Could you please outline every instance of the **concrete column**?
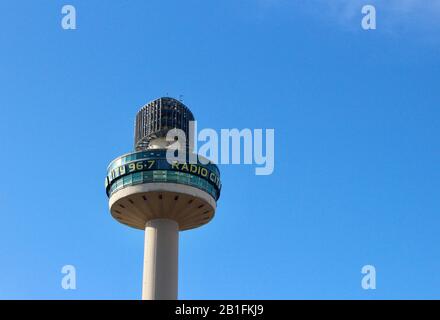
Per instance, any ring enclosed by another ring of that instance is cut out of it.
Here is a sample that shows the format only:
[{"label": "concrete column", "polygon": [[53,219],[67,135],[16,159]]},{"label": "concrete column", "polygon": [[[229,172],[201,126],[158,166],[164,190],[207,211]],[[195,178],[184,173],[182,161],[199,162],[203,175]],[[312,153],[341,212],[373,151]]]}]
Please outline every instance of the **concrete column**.
[{"label": "concrete column", "polygon": [[176,300],[178,288],[178,244],[179,232],[177,222],[167,219],[157,219],[148,221],[145,228],[144,263],[142,300]]}]

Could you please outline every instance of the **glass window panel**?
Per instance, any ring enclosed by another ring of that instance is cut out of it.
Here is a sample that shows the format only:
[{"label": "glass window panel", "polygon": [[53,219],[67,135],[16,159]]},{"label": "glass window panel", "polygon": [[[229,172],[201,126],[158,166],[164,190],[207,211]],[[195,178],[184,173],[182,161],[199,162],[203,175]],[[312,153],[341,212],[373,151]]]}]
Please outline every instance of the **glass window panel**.
[{"label": "glass window panel", "polygon": [[129,176],[125,176],[123,179],[123,183],[124,185],[131,184],[132,182],[132,175],[127,175]]},{"label": "glass window panel", "polygon": [[142,182],[142,172],[136,172],[138,173],[134,173],[133,176],[133,183],[138,183]]}]

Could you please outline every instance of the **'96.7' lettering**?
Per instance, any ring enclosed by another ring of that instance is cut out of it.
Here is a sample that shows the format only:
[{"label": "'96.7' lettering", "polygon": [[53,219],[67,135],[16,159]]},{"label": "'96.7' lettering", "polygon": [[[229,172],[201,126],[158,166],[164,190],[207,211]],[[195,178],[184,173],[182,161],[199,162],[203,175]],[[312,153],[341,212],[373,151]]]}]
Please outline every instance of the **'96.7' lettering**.
[{"label": "'96.7' lettering", "polygon": [[147,161],[143,161],[130,163],[127,165],[123,165],[113,170],[108,178],[110,182],[114,179],[125,174],[135,172],[133,171],[138,171],[151,169],[154,165],[156,161],[154,160],[149,160]]},{"label": "'96.7' lettering", "polygon": [[149,160],[145,162],[139,162],[131,163],[128,165],[128,169],[129,173],[136,171],[147,169],[151,169],[155,163],[155,161],[153,160]]}]

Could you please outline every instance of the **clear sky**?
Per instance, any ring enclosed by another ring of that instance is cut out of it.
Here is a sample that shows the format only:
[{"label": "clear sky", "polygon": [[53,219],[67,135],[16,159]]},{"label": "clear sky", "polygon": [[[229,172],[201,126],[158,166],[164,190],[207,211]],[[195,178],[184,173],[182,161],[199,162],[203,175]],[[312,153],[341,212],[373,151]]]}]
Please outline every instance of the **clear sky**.
[{"label": "clear sky", "polygon": [[[186,0],[0,1],[0,157],[1,161],[0,206],[0,298],[41,299],[137,299],[141,296],[143,233],[120,224],[110,216],[104,185],[107,164],[114,158],[133,149],[133,119],[140,106],[159,96],[182,96],[203,128],[275,128],[275,174],[256,177],[253,165],[221,165],[223,188],[215,219],[207,226],[180,234],[179,297],[183,299],[416,298],[440,298],[440,170],[440,6],[437,0],[388,1]],[[377,30],[367,32],[361,28],[361,5],[373,3],[377,10]],[[77,9],[77,30],[61,29],[61,6],[72,3]],[[62,266],[72,264],[77,269],[77,290],[61,289]],[[377,290],[363,290],[361,268],[370,263],[377,269]]]}]

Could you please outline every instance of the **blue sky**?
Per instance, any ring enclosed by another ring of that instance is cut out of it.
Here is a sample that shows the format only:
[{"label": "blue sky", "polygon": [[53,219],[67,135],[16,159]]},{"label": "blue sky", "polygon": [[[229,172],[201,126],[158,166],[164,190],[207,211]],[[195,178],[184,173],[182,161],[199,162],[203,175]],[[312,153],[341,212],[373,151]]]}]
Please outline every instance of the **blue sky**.
[{"label": "blue sky", "polygon": [[[2,1],[0,5],[0,122],[2,182],[0,188],[0,299],[139,299],[141,294],[143,233],[119,224],[109,216],[104,185],[107,164],[115,157],[132,150],[134,116],[140,106],[158,96],[182,96],[198,120],[199,127],[224,128],[275,128],[275,174],[256,177],[253,166],[221,165],[223,189],[215,219],[207,226],[180,234],[179,299],[345,299],[440,298],[439,170],[440,78],[439,1],[290,1],[284,0],[166,1],[83,1]],[[360,27],[362,5],[372,3],[377,7],[377,30],[365,31]],[[77,30],[66,31],[60,27],[62,5],[71,4],[77,8]],[[77,291],[61,289],[61,268],[68,263],[77,268]],[[361,289],[361,268],[370,263],[377,269],[377,290]]]}]

